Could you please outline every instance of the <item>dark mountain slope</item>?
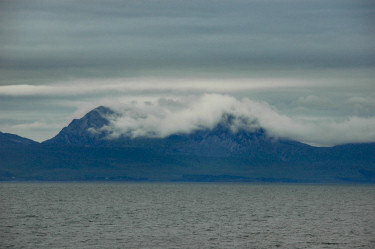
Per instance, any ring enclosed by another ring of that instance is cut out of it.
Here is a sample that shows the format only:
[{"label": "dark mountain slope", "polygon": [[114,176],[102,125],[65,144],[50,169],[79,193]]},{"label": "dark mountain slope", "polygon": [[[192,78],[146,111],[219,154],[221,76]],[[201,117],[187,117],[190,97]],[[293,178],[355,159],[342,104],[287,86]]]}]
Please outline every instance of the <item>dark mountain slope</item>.
[{"label": "dark mountain slope", "polygon": [[4,133],[0,132],[0,147],[14,146],[27,145],[33,145],[38,144],[38,143],[30,139],[25,138],[14,134]]}]

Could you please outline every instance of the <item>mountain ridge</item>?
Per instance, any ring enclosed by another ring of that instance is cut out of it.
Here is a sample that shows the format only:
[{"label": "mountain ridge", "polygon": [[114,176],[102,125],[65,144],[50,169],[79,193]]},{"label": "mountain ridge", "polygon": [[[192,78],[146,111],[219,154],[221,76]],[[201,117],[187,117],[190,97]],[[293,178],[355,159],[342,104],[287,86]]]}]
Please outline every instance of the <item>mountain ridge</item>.
[{"label": "mountain ridge", "polygon": [[[39,143],[14,135],[0,136],[0,173],[0,180],[95,180],[146,181],[234,181],[257,182],[312,182],[343,183],[352,182],[375,183],[375,143],[349,144],[330,147],[316,147],[291,140],[270,137],[263,128],[232,130],[231,126],[234,116],[224,115],[221,121],[211,129],[205,128],[196,130],[190,133],[180,133],[162,137],[139,137],[135,138],[124,136],[114,139],[108,139],[109,131],[101,128],[110,124],[108,117],[117,113],[106,107],[101,106],[89,112],[81,118],[73,120],[54,137],[43,142]],[[6,144],[8,137],[18,138],[18,142]],[[91,132],[91,129],[103,132]]]},{"label": "mountain ridge", "polygon": [[8,133],[4,133],[0,131],[0,147],[10,146],[25,145],[38,144],[38,142],[32,140],[15,134]]},{"label": "mountain ridge", "polygon": [[[218,124],[211,129],[202,127],[194,130],[189,133],[178,133],[163,137],[156,137],[140,136],[135,138],[123,135],[113,139],[108,129],[101,129],[111,123],[106,117],[117,114],[107,107],[99,106],[86,114],[80,119],[73,120],[68,126],[64,128],[54,137],[43,142],[43,144],[86,146],[136,146],[136,147],[148,145],[156,149],[156,147],[165,148],[173,143],[177,143],[181,146],[186,148],[188,142],[192,146],[212,148],[211,150],[218,150],[221,148],[231,153],[232,152],[246,151],[245,147],[254,146],[275,146],[279,143],[292,144],[310,148],[310,146],[293,140],[276,138],[269,136],[265,130],[261,128],[247,130],[241,127],[234,132],[231,127],[235,121],[236,117],[230,114],[224,114]],[[168,152],[168,150],[160,151],[161,152]],[[198,151],[202,149],[197,148]]]}]

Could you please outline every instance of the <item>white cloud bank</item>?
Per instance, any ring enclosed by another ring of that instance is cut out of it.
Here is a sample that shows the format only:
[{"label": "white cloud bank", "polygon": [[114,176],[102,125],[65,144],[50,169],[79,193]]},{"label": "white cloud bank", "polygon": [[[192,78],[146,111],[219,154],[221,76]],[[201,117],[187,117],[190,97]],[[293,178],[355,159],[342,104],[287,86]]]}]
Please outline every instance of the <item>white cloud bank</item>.
[{"label": "white cloud bank", "polygon": [[[262,127],[267,131],[270,136],[287,138],[318,146],[330,146],[338,144],[375,141],[375,117],[359,117],[353,116],[339,121],[330,119],[306,119],[299,117],[290,117],[279,113],[275,108],[264,102],[257,102],[247,98],[237,99],[229,95],[215,94],[205,94],[198,96],[163,98],[129,100],[114,104],[105,103],[121,115],[111,117],[111,124],[104,128],[110,131],[114,138],[124,134],[132,137],[145,136],[164,137],[176,133],[188,133],[195,130],[205,128],[212,128],[220,122],[223,114],[232,114],[242,120],[247,120],[250,129]],[[234,130],[245,124],[239,121],[232,126]]]},{"label": "white cloud bank", "polygon": [[198,78],[194,79],[168,78],[124,78],[120,79],[98,80],[77,80],[68,82],[45,85],[32,85],[28,84],[16,85],[6,85],[0,86],[0,96],[11,96],[15,97],[30,96],[74,96],[98,94],[107,94],[120,93],[122,94],[137,91],[160,92],[169,91],[185,93],[187,91],[212,92],[224,93],[229,92],[240,92],[244,90],[259,89],[287,88],[292,87],[302,87],[307,86],[311,87],[326,86],[328,82],[322,81],[310,81],[302,79],[296,79],[250,78],[224,79]]}]

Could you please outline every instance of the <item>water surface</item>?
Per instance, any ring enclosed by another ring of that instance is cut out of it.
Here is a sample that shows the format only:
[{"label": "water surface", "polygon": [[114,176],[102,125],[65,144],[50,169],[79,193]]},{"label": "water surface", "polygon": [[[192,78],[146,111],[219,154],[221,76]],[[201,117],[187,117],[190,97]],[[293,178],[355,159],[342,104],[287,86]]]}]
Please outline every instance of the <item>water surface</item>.
[{"label": "water surface", "polygon": [[375,186],[331,185],[224,184],[170,183],[0,183],[0,248],[375,248]]}]

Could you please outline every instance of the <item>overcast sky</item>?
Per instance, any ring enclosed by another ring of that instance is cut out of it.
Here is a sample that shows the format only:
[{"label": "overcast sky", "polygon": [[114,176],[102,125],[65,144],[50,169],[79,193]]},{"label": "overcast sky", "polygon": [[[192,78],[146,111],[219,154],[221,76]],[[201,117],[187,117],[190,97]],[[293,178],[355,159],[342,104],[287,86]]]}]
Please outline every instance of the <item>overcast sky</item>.
[{"label": "overcast sky", "polygon": [[[215,0],[201,1],[195,0],[79,1],[57,0],[40,1],[34,0],[0,2],[0,131],[18,134],[38,141],[42,141],[55,135],[74,118],[78,118],[94,107],[102,104],[119,109],[130,108],[129,103],[134,103],[139,113],[151,117],[150,110],[169,113],[156,119],[147,119],[151,128],[171,122],[182,113],[189,113],[187,123],[200,117],[200,121],[216,111],[220,103],[226,103],[234,108],[234,112],[253,116],[274,135],[283,136],[318,145],[331,145],[349,142],[375,141],[375,21],[375,2],[370,0],[263,0],[231,1]],[[206,106],[207,115],[199,115],[198,103]],[[170,108],[177,103],[183,106],[177,111]],[[153,108],[146,107],[141,103],[149,103]],[[219,111],[228,111],[223,105]]]}]

